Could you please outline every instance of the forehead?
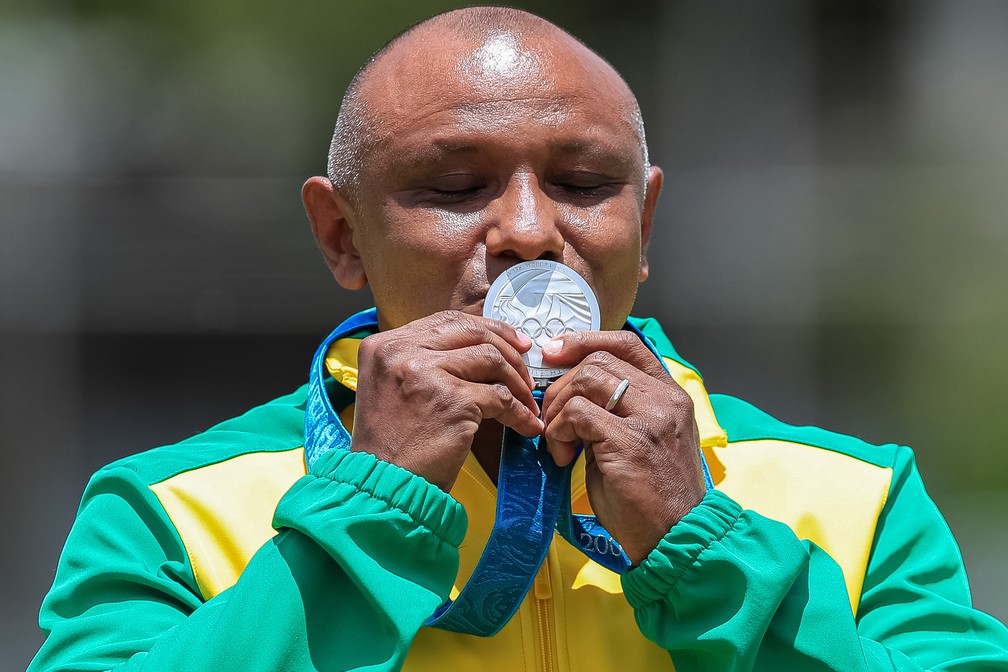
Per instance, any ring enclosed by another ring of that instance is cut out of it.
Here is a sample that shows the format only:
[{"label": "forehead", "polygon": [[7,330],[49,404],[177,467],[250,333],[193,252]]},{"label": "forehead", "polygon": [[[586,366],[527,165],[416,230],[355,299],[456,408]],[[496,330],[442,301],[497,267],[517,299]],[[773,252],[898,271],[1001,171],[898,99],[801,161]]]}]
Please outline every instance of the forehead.
[{"label": "forehead", "polygon": [[595,140],[618,144],[640,143],[636,103],[626,84],[606,62],[565,33],[523,34],[518,31],[495,31],[473,38],[442,31],[429,31],[403,40],[374,65],[360,94],[374,122],[375,141],[404,141],[412,136],[428,134],[444,138],[449,134],[502,135],[518,138],[529,125],[547,129],[554,128],[566,137],[556,139],[565,145],[590,144]]}]

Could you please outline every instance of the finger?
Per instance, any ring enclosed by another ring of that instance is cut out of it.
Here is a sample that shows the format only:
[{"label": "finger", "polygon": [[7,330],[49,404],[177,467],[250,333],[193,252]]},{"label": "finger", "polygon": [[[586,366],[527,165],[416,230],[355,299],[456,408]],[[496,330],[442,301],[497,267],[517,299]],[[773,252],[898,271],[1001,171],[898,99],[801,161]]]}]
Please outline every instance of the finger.
[{"label": "finger", "polygon": [[476,405],[482,419],[494,419],[506,426],[514,429],[525,436],[533,437],[542,434],[544,426],[539,417],[513,395],[506,385],[499,383],[486,384],[464,382],[465,389],[461,392]]},{"label": "finger", "polygon": [[582,444],[587,445],[602,442],[613,436],[618,429],[619,420],[588,399],[578,396],[569,399],[555,416],[546,424],[543,434],[547,441],[548,450],[558,465],[564,466],[575,458],[577,446]]},{"label": "finger", "polygon": [[530,337],[506,322],[499,320],[475,315],[471,315],[458,311],[450,310],[433,314],[423,320],[425,330],[430,333],[434,333],[446,338],[460,336],[464,339],[475,337],[481,340],[486,340],[488,335],[484,332],[489,332],[502,339],[514,348],[520,352],[526,352],[531,346],[532,342]]},{"label": "finger", "polygon": [[420,323],[414,333],[403,336],[414,339],[422,347],[432,350],[453,350],[467,346],[488,343],[497,348],[505,357],[515,370],[525,378],[530,389],[535,385],[520,354],[528,351],[532,343],[530,338],[506,323],[498,320],[470,315],[456,311],[445,311],[430,316]]},{"label": "finger", "polygon": [[504,321],[492,318],[484,317],[478,317],[477,319],[486,323],[486,327],[505,340],[519,351],[523,353],[528,351],[531,347],[533,342],[529,335],[517,329],[512,325]]},{"label": "finger", "polygon": [[516,370],[506,354],[491,344],[484,343],[450,351],[434,353],[439,359],[437,365],[444,371],[462,380],[480,383],[503,383],[513,396],[538,417],[540,410],[533,397],[527,380]]},{"label": "finger", "polygon": [[[630,381],[630,387],[641,389],[653,380],[645,373],[605,351],[591,353],[588,358],[573,368],[547,389],[542,403],[543,419],[547,425],[572,397],[579,396],[584,397],[604,409],[623,379]],[[626,411],[626,406],[621,397],[610,411],[619,416]]]},{"label": "finger", "polygon": [[577,331],[562,335],[544,343],[542,347],[544,363],[557,366],[572,366],[583,360],[592,353],[602,351],[607,352],[654,377],[662,377],[666,375],[661,363],[635,333],[624,330],[619,331]]}]

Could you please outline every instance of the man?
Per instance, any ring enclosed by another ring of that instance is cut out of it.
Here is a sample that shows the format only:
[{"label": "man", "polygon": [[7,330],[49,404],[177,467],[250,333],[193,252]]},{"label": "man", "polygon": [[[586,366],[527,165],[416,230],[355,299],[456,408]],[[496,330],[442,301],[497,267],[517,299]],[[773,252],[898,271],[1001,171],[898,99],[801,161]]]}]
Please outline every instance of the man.
[{"label": "man", "polygon": [[[649,163],[637,102],[617,72],[556,26],[515,9],[473,8],[440,15],[402,34],[361,70],[344,98],[331,151],[329,177],[309,179],[302,196],[320,248],[338,283],[351,290],[370,287],[378,311],[353,320],[324,351],[326,400],[352,434],[348,447],[316,455],[306,475],[304,420],[311,393],[304,388],[186,441],[121,461],[99,471],[89,486],[39,620],[49,636],[31,669],[255,670],[300,669],[525,669],[834,670],[1008,669],[1008,634],[999,622],[972,609],[958,551],[903,446],[874,446],[826,431],[786,426],[739,400],[707,394],[697,373],[678,357],[654,321],[626,320],[649,269],[645,254],[663,174]],[[634,564],[622,577],[604,569],[557,537],[517,615],[495,637],[481,638],[422,626],[469,577],[490,532],[504,427],[544,439],[558,465],[571,463],[579,445],[589,446],[573,472],[574,509],[595,513]],[[581,273],[598,296],[602,331],[566,334],[542,346],[546,364],[569,368],[537,401],[523,356],[531,342],[505,323],[481,317],[488,286],[504,271],[527,260],[559,261]],[[703,453],[717,488],[705,487]],[[639,332],[657,344],[661,362]]]}]

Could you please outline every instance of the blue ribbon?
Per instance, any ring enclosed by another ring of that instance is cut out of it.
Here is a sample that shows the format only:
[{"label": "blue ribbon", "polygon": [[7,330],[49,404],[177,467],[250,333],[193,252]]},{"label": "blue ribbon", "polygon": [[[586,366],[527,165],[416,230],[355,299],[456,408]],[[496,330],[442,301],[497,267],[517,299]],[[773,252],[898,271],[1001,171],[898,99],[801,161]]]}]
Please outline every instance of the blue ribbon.
[{"label": "blue ribbon", "polygon": [[[593,515],[573,514],[571,510],[571,466],[558,467],[538,437],[529,438],[505,427],[497,486],[496,519],[486,546],[468,581],[454,601],[448,600],[427,620],[426,625],[452,631],[483,636],[494,635],[511,619],[529,590],[552,541],[554,528],[566,540],[595,562],[617,573],[623,573],[631,567],[630,561],[618,543]],[[305,416],[305,458],[309,468],[329,449],[350,449],[351,438],[332,406],[324,385],[326,356],[332,342],[363,329],[374,330],[377,326],[375,308],[353,315],[336,328],[322,343],[316,352],[311,366]],[[638,328],[628,324],[658,359],[665,366],[653,343]],[[701,454],[705,481],[708,489],[713,488],[710,472]],[[535,390],[534,397],[541,402],[542,390]]]}]

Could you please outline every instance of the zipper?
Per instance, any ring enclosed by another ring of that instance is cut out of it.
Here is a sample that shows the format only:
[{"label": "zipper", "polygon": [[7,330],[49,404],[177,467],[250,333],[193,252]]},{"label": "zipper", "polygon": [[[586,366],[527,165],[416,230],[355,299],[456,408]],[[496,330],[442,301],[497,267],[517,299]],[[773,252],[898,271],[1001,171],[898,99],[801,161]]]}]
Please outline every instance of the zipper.
[{"label": "zipper", "polygon": [[554,639],[550,615],[550,609],[552,598],[552,589],[547,559],[547,561],[542,564],[534,582],[533,590],[536,601],[536,610],[538,630],[540,640],[541,668],[544,672],[551,672],[554,668],[552,647]]}]

